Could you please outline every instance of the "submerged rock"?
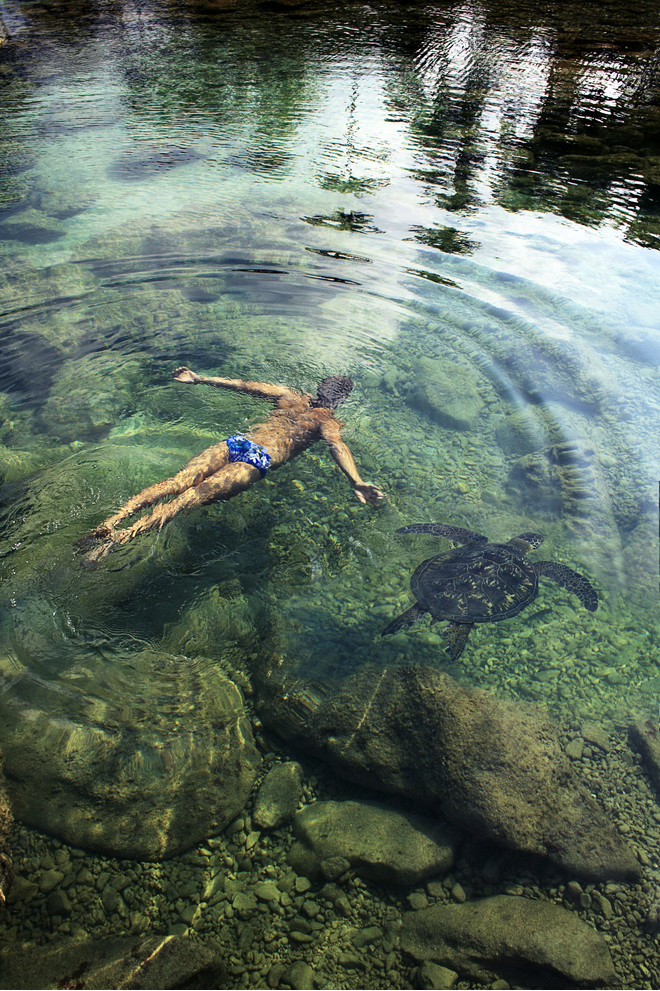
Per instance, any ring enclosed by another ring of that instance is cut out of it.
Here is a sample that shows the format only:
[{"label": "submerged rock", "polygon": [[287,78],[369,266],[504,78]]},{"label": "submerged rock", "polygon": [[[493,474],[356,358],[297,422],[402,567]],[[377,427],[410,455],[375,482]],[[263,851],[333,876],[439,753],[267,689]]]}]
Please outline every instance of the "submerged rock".
[{"label": "submerged rock", "polygon": [[167,989],[191,986],[190,981],[201,981],[206,973],[213,982],[205,986],[222,986],[218,983],[225,975],[224,968],[213,952],[198,940],[193,941],[185,937],[155,935],[142,938],[133,936],[103,940],[66,940],[44,946],[31,946],[28,952],[20,953],[15,946],[0,953],[0,988],[116,988]]},{"label": "submerged rock", "polygon": [[505,895],[500,895],[458,905],[440,905],[404,915],[400,947],[419,960],[432,960],[457,970],[460,975],[484,983],[503,978],[527,988],[612,986],[617,979],[608,947],[601,935],[573,913],[553,903]]},{"label": "submerged rock", "polygon": [[438,359],[423,359],[414,368],[414,384],[408,395],[408,403],[418,409],[444,427],[456,430],[467,430],[472,427],[484,407],[484,403],[478,391],[475,376],[468,367]]},{"label": "submerged rock", "polygon": [[[189,660],[144,652],[130,659],[134,695],[127,704],[128,720],[102,719],[104,705],[89,702],[87,717],[76,720],[38,709],[36,698],[22,703],[17,695],[5,699],[1,712],[8,792],[16,818],[72,845],[121,857],[149,860],[172,856],[223,829],[243,807],[255,778],[259,760],[239,689],[211,663],[200,673],[198,664],[191,672]],[[132,723],[141,707],[143,713],[140,725]]]},{"label": "submerged rock", "polygon": [[113,161],[107,171],[110,179],[125,181],[139,181],[200,160],[206,157],[204,152],[193,147],[174,144],[159,144],[153,143],[136,146],[124,152]]},{"label": "submerged rock", "polygon": [[332,858],[343,858],[362,877],[379,883],[409,885],[415,884],[424,879],[446,873],[453,866],[455,838],[449,830],[426,817],[402,812],[376,803],[320,801],[307,806],[297,814],[294,824],[295,834],[318,859],[319,863],[328,861]]},{"label": "submerged rock", "polygon": [[658,796],[660,799],[660,728],[657,722],[638,716],[632,720],[628,728],[628,735],[631,746],[639,752]]},{"label": "submerged rock", "polygon": [[360,785],[412,798],[474,834],[487,837],[509,848],[545,856],[572,873],[596,879],[636,877],[640,871],[636,859],[613,825],[610,815],[593,800],[578,779],[562,749],[556,727],[542,710],[461,686],[446,673],[419,666],[378,669],[365,668],[326,691],[303,681],[266,676],[262,683],[263,702],[260,708],[262,720],[285,738],[328,761],[341,774]]},{"label": "submerged rock", "polygon": [[296,762],[291,761],[276,764],[269,770],[258,790],[252,819],[255,826],[261,829],[273,829],[291,820],[295,814],[302,792],[302,767]]},{"label": "submerged rock", "polygon": [[58,239],[66,233],[63,226],[51,217],[40,211],[32,209],[26,209],[13,214],[10,220],[0,223],[0,240],[13,240],[29,245],[49,243]]}]

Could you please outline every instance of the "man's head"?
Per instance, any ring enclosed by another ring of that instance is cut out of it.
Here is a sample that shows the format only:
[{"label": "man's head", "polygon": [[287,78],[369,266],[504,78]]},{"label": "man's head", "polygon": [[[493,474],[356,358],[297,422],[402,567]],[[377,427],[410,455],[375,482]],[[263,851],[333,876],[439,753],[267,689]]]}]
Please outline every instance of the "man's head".
[{"label": "man's head", "polygon": [[317,398],[310,404],[315,407],[321,407],[333,410],[349,395],[353,387],[353,382],[350,378],[343,376],[331,376],[321,381],[317,388]]}]

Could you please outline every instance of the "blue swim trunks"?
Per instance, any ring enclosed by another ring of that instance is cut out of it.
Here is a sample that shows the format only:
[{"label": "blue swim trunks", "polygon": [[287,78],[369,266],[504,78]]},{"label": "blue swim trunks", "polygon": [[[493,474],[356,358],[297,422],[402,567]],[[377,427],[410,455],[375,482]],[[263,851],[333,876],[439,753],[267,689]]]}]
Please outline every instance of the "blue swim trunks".
[{"label": "blue swim trunks", "polygon": [[263,478],[266,473],[270,465],[271,457],[264,448],[240,434],[236,434],[229,437],[226,441],[229,451],[229,462],[243,462],[258,468]]}]

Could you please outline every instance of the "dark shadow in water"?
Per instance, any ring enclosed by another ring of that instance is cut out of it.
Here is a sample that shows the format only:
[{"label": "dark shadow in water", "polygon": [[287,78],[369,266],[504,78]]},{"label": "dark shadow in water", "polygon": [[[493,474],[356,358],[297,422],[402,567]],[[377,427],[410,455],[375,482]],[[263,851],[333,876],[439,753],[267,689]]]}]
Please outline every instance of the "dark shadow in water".
[{"label": "dark shadow in water", "polygon": [[153,146],[146,149],[137,147],[126,152],[115,160],[108,168],[109,177],[116,180],[137,181],[201,160],[205,156],[194,148],[176,145]]}]

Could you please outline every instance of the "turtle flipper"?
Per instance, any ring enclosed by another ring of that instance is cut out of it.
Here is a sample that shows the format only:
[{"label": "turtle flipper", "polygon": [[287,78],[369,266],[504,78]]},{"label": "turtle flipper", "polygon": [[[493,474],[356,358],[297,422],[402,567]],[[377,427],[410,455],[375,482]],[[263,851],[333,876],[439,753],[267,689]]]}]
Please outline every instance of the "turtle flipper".
[{"label": "turtle flipper", "polygon": [[469,623],[449,623],[442,635],[445,642],[445,647],[451,661],[455,661],[459,659],[463,651],[472,628],[473,624]]},{"label": "turtle flipper", "polygon": [[483,535],[458,527],[437,523],[418,523],[399,528],[396,532],[400,534],[419,533],[427,533],[446,538],[462,544],[476,544],[486,542],[488,538]]},{"label": "turtle flipper", "polygon": [[567,566],[548,561],[534,562],[534,567],[538,575],[547,577],[552,579],[577,596],[588,611],[596,611],[598,604],[598,594],[587,579]]},{"label": "turtle flipper", "polygon": [[396,633],[401,629],[415,623],[426,610],[423,609],[416,603],[395,619],[382,630],[381,636],[384,636]]}]

